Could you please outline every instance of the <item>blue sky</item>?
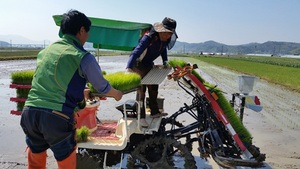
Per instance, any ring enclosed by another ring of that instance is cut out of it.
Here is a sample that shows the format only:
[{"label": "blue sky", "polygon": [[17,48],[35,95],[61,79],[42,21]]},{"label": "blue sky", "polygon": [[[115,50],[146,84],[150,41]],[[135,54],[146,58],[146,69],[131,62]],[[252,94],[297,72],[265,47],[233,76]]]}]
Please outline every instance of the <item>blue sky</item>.
[{"label": "blue sky", "polygon": [[29,39],[37,41],[48,40],[54,42],[58,37],[57,33],[59,28],[55,25],[51,15],[62,14],[71,9],[76,9],[84,13],[89,17],[93,17],[120,20],[137,22],[152,23],[160,21],[166,16],[173,18],[177,21],[177,32],[179,36],[179,41],[191,43],[195,43],[204,42],[210,40],[230,45],[236,45],[254,42],[262,43],[267,41],[300,42],[300,15],[299,10],[300,4],[300,0],[153,0],[151,1],[137,0],[39,0],[0,0],[0,35],[6,35],[11,34],[20,35]]}]

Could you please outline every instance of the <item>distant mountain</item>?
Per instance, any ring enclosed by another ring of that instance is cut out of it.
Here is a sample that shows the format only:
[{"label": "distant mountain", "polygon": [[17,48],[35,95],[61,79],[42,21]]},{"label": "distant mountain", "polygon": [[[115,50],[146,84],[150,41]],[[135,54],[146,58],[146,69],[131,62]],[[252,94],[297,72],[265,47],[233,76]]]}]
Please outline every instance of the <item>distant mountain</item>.
[{"label": "distant mountain", "polygon": [[[208,41],[200,43],[190,43],[177,41],[175,45],[170,52],[175,53],[195,53],[199,54],[201,53],[215,53],[238,54],[262,54],[285,55],[285,54],[292,55],[300,55],[300,43],[286,42],[280,42],[270,41],[263,43],[252,43],[240,45],[228,45],[220,43],[213,41]],[[10,47],[12,42],[12,47],[44,47],[48,45],[53,42],[47,41],[34,41],[18,35],[0,35],[0,47]],[[86,43],[85,48],[93,48],[91,43]]]},{"label": "distant mountain", "polygon": [[41,41],[37,41],[31,40],[22,36],[18,35],[0,35],[0,41],[3,41],[14,44],[33,44],[44,43]]},{"label": "distant mountain", "polygon": [[173,48],[172,48],[171,52],[178,53],[217,53],[238,54],[271,54],[276,55],[287,54],[292,55],[296,54],[299,55],[300,53],[300,43],[286,42],[278,42],[270,41],[263,43],[252,43],[240,45],[228,45],[220,43],[213,41],[208,41],[201,43],[189,43],[177,41]]},{"label": "distant mountain", "polygon": [[24,47],[25,46],[36,45],[41,46],[48,45],[53,42],[48,40],[40,41],[35,41],[19,35],[0,35],[0,47],[6,47],[3,45],[7,45],[6,43],[10,44],[8,45],[12,44],[12,46],[16,47],[20,46]]},{"label": "distant mountain", "polygon": [[0,41],[0,47],[10,47],[10,43],[2,41]]}]

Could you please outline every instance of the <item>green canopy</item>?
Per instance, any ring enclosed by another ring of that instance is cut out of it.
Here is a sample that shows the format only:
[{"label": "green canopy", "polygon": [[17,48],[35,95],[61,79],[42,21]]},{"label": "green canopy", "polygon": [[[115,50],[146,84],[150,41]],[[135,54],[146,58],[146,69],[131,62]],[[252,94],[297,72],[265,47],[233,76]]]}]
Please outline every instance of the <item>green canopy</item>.
[{"label": "green canopy", "polygon": [[[151,24],[146,23],[142,23],[123,21],[106,19],[89,17],[92,23],[89,33],[90,35],[87,41],[93,43],[93,48],[107,49],[116,50],[131,51],[138,43],[138,41],[145,32],[151,28]],[[57,26],[60,26],[62,18],[62,15],[54,15],[53,18]],[[61,31],[59,34],[61,38]]]}]

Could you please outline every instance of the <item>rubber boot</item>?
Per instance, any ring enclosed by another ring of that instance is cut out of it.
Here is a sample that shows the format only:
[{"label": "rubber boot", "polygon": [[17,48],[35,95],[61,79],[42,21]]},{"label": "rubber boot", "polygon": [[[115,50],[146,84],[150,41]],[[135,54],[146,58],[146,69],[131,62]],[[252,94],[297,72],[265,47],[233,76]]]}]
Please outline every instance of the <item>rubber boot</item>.
[{"label": "rubber boot", "polygon": [[32,152],[29,147],[28,150],[28,169],[45,169],[46,167],[46,161],[47,155],[46,151],[39,153],[32,153]]},{"label": "rubber boot", "polygon": [[76,169],[76,148],[67,158],[61,161],[57,161],[58,167],[60,169]]}]

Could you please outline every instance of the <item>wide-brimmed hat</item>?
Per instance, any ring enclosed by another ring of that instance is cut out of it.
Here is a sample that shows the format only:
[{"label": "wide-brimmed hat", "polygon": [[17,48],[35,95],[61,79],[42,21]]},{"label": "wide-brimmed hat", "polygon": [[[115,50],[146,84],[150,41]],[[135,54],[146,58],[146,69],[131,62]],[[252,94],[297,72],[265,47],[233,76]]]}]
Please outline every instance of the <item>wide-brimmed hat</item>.
[{"label": "wide-brimmed hat", "polygon": [[177,37],[177,35],[175,30],[177,25],[177,24],[175,20],[168,17],[165,17],[162,22],[158,22],[153,24],[154,30],[157,32],[170,32],[176,34]]}]

